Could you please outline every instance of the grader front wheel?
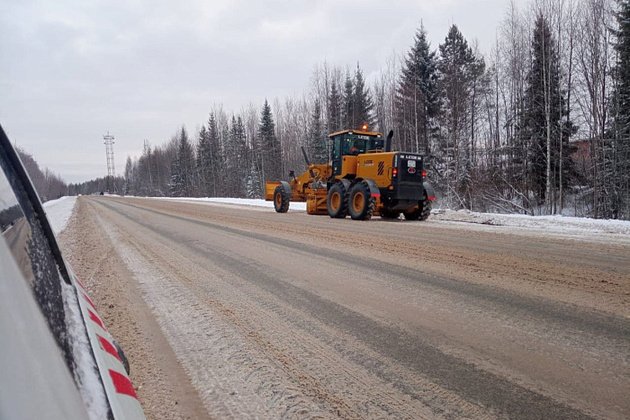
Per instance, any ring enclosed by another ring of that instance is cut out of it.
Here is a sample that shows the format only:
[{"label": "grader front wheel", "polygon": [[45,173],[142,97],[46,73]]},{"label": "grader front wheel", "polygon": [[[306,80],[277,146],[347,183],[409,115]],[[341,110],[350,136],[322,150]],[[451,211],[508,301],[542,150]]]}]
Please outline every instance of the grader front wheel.
[{"label": "grader front wheel", "polygon": [[346,190],[342,183],[337,183],[332,186],[328,192],[327,197],[327,209],[328,213],[331,218],[345,218],[347,214],[348,210],[347,202],[346,197]]},{"label": "grader front wheel", "polygon": [[290,196],[281,184],[275,188],[274,193],[274,208],[276,212],[280,213],[284,213],[288,212],[290,200]]}]

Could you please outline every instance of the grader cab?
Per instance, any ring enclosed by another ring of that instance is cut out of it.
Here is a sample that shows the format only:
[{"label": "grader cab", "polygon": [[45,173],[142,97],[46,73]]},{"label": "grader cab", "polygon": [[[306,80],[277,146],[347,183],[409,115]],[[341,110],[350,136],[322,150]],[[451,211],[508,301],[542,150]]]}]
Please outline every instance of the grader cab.
[{"label": "grader cab", "polygon": [[430,214],[431,204],[436,198],[431,186],[427,183],[423,157],[417,154],[391,151],[392,131],[385,140],[381,133],[364,130],[345,130],[330,134],[331,148],[330,163],[310,163],[306,153],[302,149],[307,165],[307,170],[297,177],[292,170],[289,175],[289,181],[267,181],[265,189],[265,199],[274,202],[275,211],[282,213],[287,212],[291,201],[307,203],[307,214],[328,215],[333,218],[344,218],[349,214],[353,220],[369,220],[375,213],[384,218],[398,218],[402,212],[407,220],[426,220]]}]

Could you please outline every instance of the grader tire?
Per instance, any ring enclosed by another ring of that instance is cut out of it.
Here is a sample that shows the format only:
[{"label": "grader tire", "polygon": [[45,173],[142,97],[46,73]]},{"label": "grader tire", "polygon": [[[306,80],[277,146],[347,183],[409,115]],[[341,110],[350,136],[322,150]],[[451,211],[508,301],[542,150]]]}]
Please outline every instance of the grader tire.
[{"label": "grader tire", "polygon": [[328,213],[331,218],[345,218],[347,214],[348,210],[347,199],[346,194],[346,190],[342,183],[338,182],[333,185],[328,192],[327,197],[327,209]]},{"label": "grader tire", "polygon": [[285,190],[281,184],[275,188],[274,193],[274,208],[276,212],[281,213],[285,213],[289,210],[290,197],[286,190]]},{"label": "grader tire", "polygon": [[431,202],[426,198],[419,202],[419,206],[414,210],[410,212],[402,212],[406,220],[414,220],[412,221],[418,220],[423,221],[427,220],[430,214],[431,210]]},{"label": "grader tire", "polygon": [[362,181],[352,186],[348,195],[348,210],[352,219],[355,220],[370,220],[373,214],[375,206],[375,200],[371,195],[369,186],[364,182]]},{"label": "grader tire", "polygon": [[430,215],[431,211],[432,203],[427,199],[426,198],[423,202],[422,209],[419,219],[420,221],[424,221],[427,220]]}]

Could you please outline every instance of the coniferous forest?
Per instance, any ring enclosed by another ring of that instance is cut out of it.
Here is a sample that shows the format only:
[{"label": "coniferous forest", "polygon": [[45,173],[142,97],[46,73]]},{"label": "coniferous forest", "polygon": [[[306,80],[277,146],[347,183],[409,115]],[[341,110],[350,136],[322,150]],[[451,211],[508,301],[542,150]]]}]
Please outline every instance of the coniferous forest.
[{"label": "coniferous forest", "polygon": [[[359,62],[351,68],[341,68],[332,63],[316,64],[302,96],[281,98],[249,106],[234,114],[219,105],[212,106],[198,133],[175,127],[171,141],[146,143],[143,154],[137,159],[128,158],[119,193],[148,196],[262,197],[265,180],[287,179],[289,170],[302,171],[305,167],[300,148],[304,146],[313,162],[326,161],[328,154],[327,134],[340,129],[357,128],[366,123],[374,130],[385,132],[394,129],[394,149],[421,153],[428,157],[430,181],[438,192],[440,206],[458,209],[530,214],[562,214],[603,218],[630,219],[630,0],[539,0],[528,3],[512,1],[506,8],[505,17],[497,29],[496,44],[488,51],[480,51],[470,34],[463,34],[455,24],[446,29],[442,42],[431,46],[426,30],[420,25],[406,52],[384,58],[380,75],[367,79]],[[70,185],[71,192],[86,193],[87,185]]]}]

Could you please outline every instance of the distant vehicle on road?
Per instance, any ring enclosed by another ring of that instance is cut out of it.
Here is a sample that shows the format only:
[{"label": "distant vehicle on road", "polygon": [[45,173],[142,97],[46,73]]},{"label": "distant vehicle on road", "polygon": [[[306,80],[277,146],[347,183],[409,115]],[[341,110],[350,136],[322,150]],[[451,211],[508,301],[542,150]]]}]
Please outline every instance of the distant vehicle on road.
[{"label": "distant vehicle on road", "polygon": [[0,334],[2,341],[0,354],[0,418],[13,419],[145,419],[144,414],[128,375],[129,367],[123,352],[108,331],[86,291],[64,259],[38,196],[23,166],[4,131],[0,125],[0,273]]}]

